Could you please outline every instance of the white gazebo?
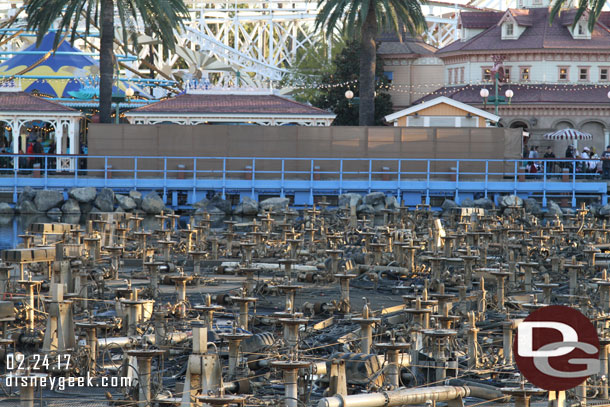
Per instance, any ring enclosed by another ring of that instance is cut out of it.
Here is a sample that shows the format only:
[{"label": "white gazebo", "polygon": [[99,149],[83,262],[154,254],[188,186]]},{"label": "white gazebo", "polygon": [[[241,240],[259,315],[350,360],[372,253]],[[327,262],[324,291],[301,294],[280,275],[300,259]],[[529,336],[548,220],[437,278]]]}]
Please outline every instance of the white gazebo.
[{"label": "white gazebo", "polygon": [[[0,85],[0,120],[6,128],[10,128],[11,136],[12,153],[18,154],[21,147],[25,153],[25,137],[21,139],[21,146],[19,145],[21,132],[30,122],[41,122],[49,124],[53,127],[57,155],[74,154],[79,154],[77,134],[79,123],[83,116],[81,112],[46,99],[29,94],[12,87]],[[71,157],[62,157],[56,161],[57,171],[73,171],[77,160]],[[18,160],[14,160],[14,165],[18,166]]]}]

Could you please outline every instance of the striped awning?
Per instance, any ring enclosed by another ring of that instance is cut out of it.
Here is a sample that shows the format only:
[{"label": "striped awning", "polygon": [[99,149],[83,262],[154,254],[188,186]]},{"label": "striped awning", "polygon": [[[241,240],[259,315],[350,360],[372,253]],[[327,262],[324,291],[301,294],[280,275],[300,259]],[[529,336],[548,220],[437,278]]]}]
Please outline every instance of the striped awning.
[{"label": "striped awning", "polygon": [[545,134],[543,139],[552,140],[592,140],[592,134],[582,132],[574,129],[568,129],[563,129],[550,133]]}]

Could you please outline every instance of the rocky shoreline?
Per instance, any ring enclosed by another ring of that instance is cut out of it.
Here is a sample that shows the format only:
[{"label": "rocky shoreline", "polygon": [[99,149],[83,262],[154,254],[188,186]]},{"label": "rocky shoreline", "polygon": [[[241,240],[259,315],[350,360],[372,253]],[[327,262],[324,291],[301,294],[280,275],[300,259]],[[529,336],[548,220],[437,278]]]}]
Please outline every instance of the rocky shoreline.
[{"label": "rocky shoreline", "polygon": [[[91,187],[69,189],[66,199],[64,192],[57,190],[36,190],[27,186],[19,195],[17,203],[14,207],[7,203],[0,203],[0,215],[19,215],[45,214],[53,218],[63,215],[76,215],[92,213],[123,212],[136,212],[153,215],[163,212],[172,212],[157,193],[151,192],[145,195],[135,189],[121,195],[108,188],[98,189]],[[447,198],[441,205],[441,213],[447,213],[457,208],[469,208],[496,209],[503,211],[508,208],[522,207],[529,214],[539,217],[561,217],[575,212],[570,208],[562,208],[559,203],[551,200],[548,201],[546,210],[533,198],[523,199],[514,195],[500,197],[498,208],[491,199],[484,198],[473,200],[464,198],[459,204]],[[259,202],[246,196],[237,206],[217,195],[209,199],[205,198],[195,203],[192,212],[195,216],[207,213],[213,216],[224,216],[233,215],[245,217],[254,216],[268,210],[279,211],[288,207],[291,201],[287,198],[273,197]],[[380,215],[384,209],[398,209],[400,205],[396,197],[379,192],[373,192],[368,194],[346,193],[338,197],[338,207],[354,207],[358,215]],[[610,206],[593,203],[587,207],[595,215],[601,217],[610,216]]]}]

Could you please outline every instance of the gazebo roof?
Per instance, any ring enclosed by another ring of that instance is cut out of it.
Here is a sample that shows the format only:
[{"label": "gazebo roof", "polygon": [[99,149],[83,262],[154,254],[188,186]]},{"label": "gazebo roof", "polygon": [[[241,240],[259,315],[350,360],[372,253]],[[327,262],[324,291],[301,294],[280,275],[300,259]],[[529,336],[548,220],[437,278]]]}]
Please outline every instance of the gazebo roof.
[{"label": "gazebo roof", "polygon": [[199,114],[203,115],[212,114],[217,115],[221,114],[230,117],[234,115],[298,116],[318,116],[322,118],[335,118],[334,114],[324,110],[273,94],[221,93],[189,93],[131,110],[127,115],[136,114],[140,116],[147,114],[166,114],[170,113],[178,116],[182,114],[191,116]]},{"label": "gazebo roof", "polygon": [[8,113],[6,112],[29,114],[43,113],[54,114],[70,114],[74,116],[79,116],[83,115],[80,111],[67,107],[55,102],[24,92],[0,92],[0,113]]},{"label": "gazebo roof", "polygon": [[[52,51],[55,38],[55,32],[51,32],[44,36],[39,47],[35,44],[26,48],[24,53],[16,55],[0,64],[0,74],[5,76],[18,75],[23,71],[27,70],[26,74],[22,76],[21,81],[24,90],[28,92],[36,91],[55,97],[70,98],[69,92],[79,90],[84,85],[76,78],[99,75],[98,62],[89,56],[70,45],[68,39],[62,39],[55,53]],[[64,79],[71,76],[75,79]]]}]

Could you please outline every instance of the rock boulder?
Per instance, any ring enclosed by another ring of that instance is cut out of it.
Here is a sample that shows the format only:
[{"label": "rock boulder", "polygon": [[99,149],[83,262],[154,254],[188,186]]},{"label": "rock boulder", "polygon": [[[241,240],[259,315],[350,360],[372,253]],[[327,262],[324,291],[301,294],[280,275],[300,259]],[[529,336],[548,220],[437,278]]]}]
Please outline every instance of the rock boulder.
[{"label": "rock boulder", "polygon": [[34,203],[39,212],[47,212],[49,209],[57,207],[64,201],[63,194],[62,192],[55,190],[41,190],[37,192],[34,199]]},{"label": "rock boulder", "polygon": [[503,196],[500,201],[500,205],[502,208],[511,207],[509,206],[518,207],[522,207],[523,205],[523,199],[515,195],[506,195],[508,196]]},{"label": "rock boulder", "polygon": [[441,206],[442,211],[445,212],[449,212],[455,208],[457,208],[460,206],[454,201],[446,198]]},{"label": "rock boulder", "polygon": [[382,192],[373,192],[368,194],[363,198],[363,202],[365,205],[369,205],[374,207],[380,204],[380,203],[385,204],[385,194]]},{"label": "rock boulder", "polygon": [[486,209],[493,209],[494,205],[493,201],[487,198],[481,198],[473,201],[474,207]]},{"label": "rock boulder", "polygon": [[259,203],[249,197],[245,197],[237,206],[235,210],[235,214],[243,216],[254,216],[258,214],[259,208]]},{"label": "rock boulder", "polygon": [[362,204],[362,197],[360,194],[356,193],[346,193],[339,196],[338,205],[341,208],[350,207],[355,206],[353,207],[357,207]]},{"label": "rock boulder", "polygon": [[114,212],[114,204],[115,196],[113,190],[107,188],[103,188],[97,195],[94,201],[94,205],[102,212]]},{"label": "rock boulder", "polygon": [[547,211],[546,216],[549,217],[553,217],[557,216],[561,218],[563,217],[563,212],[561,208],[556,202],[552,201],[548,201],[547,206]]},{"label": "rock boulder", "polygon": [[259,205],[260,209],[262,210],[281,211],[287,208],[290,202],[288,198],[275,197],[273,198],[269,198],[262,201]]},{"label": "rock boulder", "polygon": [[15,210],[20,214],[36,214],[42,212],[38,210],[33,201],[25,200],[27,201],[20,202],[16,204]]},{"label": "rock boulder", "polygon": [[135,200],[130,197],[125,195],[117,194],[116,199],[120,207],[121,208],[125,211],[131,211],[137,208],[137,204],[136,204]]},{"label": "rock boulder", "polygon": [[142,208],[146,213],[151,214],[159,214],[165,210],[165,205],[163,201],[159,195],[154,192],[151,192],[144,197],[142,201]]},{"label": "rock boulder", "polygon": [[36,191],[32,188],[28,186],[26,186],[21,192],[19,195],[18,199],[18,203],[21,203],[27,201],[33,201],[36,195]]},{"label": "rock boulder", "polygon": [[92,187],[86,187],[84,188],[75,188],[71,189],[68,193],[69,197],[75,200],[80,203],[89,203],[94,201],[96,197],[97,193],[96,189]]},{"label": "rock boulder", "polygon": [[375,209],[373,206],[365,204],[361,204],[363,205],[358,206],[357,211],[358,214],[369,215],[375,214]]},{"label": "rock boulder", "polygon": [[78,202],[74,199],[69,199],[62,205],[61,210],[63,214],[80,214],[81,212],[80,206]]},{"label": "rock boulder", "polygon": [[142,201],[142,197],[143,197],[141,192],[135,190],[131,190],[129,193],[129,197],[134,200],[135,204],[136,202],[137,207],[141,207]]},{"label": "rock boulder", "polygon": [[543,214],[542,208],[541,207],[538,203],[536,199],[530,198],[526,198],[528,199],[524,199],[524,207],[526,212],[531,214],[535,216],[539,216]]},{"label": "rock boulder", "polygon": [[0,215],[12,215],[16,212],[15,211],[8,203],[3,202],[1,203],[0,204]]}]

